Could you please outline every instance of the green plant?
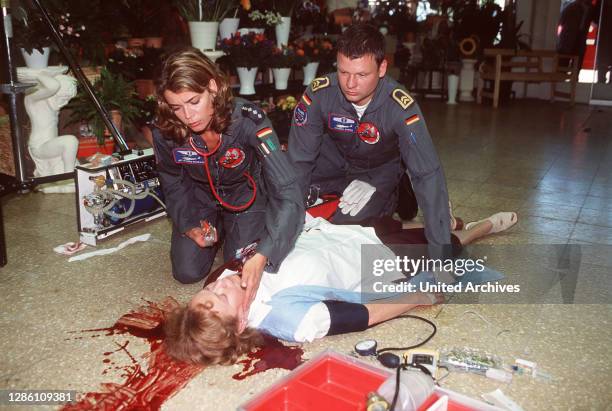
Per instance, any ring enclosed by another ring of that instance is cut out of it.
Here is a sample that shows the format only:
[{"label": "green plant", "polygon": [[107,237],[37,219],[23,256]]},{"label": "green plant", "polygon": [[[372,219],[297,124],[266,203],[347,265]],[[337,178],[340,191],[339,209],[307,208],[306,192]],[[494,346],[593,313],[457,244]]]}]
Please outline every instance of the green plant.
[{"label": "green plant", "polygon": [[[123,76],[114,74],[105,68],[103,68],[99,79],[94,82],[93,86],[94,92],[103,107],[108,111],[117,110],[121,113],[124,126],[130,126],[139,116],[143,103],[138,99],[132,83],[125,80]],[[105,124],[84,90],[80,88],[78,93],[70,102],[66,107],[72,110],[69,124],[78,123],[82,121],[87,121],[91,125],[100,145],[104,145],[104,136]]]},{"label": "green plant", "polygon": [[221,21],[229,13],[237,9],[239,4],[234,0],[174,0],[182,16],[188,21]]}]

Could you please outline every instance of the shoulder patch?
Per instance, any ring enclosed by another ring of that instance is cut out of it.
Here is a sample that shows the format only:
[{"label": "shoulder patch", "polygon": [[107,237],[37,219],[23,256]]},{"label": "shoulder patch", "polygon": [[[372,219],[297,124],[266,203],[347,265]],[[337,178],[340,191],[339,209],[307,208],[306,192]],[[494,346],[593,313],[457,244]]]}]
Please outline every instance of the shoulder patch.
[{"label": "shoulder patch", "polygon": [[405,110],[406,109],[412,104],[413,104],[414,100],[407,92],[400,88],[395,88],[391,94],[392,98]]},{"label": "shoulder patch", "polygon": [[311,90],[314,92],[327,87],[330,85],[330,81],[328,77],[318,77],[320,78],[315,78],[311,83]]},{"label": "shoulder patch", "polygon": [[261,124],[264,121],[265,115],[262,109],[253,104],[244,104],[241,109],[242,115],[250,119],[257,125]]}]

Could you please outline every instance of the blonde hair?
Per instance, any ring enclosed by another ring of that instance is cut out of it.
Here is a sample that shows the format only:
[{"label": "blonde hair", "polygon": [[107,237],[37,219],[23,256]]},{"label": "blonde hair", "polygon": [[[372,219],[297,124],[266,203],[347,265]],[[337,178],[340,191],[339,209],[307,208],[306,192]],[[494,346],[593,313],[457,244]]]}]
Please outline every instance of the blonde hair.
[{"label": "blonde hair", "polygon": [[203,365],[227,365],[234,364],[240,356],[249,352],[256,346],[261,344],[262,339],[260,334],[255,329],[247,328],[241,334],[239,331],[237,318],[224,318],[211,310],[212,303],[191,306],[187,305],[176,309],[167,315],[164,323],[165,341],[166,352],[173,358],[184,362]]},{"label": "blonde hair", "polygon": [[208,87],[211,80],[216,83],[217,89],[213,101],[214,113],[209,128],[215,132],[220,133],[224,132],[231,122],[232,106],[233,97],[227,76],[210,60],[199,50],[191,47],[182,49],[173,53],[166,58],[162,65],[161,74],[156,83],[156,95],[158,103],[158,113],[156,125],[163,133],[181,145],[190,133],[189,128],[178,119],[165,100],[164,93],[167,90],[177,93],[183,91],[191,91],[197,93],[202,93],[207,90],[212,92]]}]

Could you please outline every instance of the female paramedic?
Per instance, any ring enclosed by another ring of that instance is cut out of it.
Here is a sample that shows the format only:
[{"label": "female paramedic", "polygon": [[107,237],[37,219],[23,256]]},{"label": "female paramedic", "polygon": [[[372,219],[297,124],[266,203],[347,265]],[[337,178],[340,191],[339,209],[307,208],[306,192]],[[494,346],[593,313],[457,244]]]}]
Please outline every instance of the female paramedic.
[{"label": "female paramedic", "polygon": [[[246,295],[240,285],[239,273],[221,267],[219,279],[209,283],[184,306],[168,314],[164,325],[166,350],[172,357],[187,362],[203,364],[230,364],[257,345],[261,332],[289,341],[310,341],[328,335],[365,330],[370,326],[393,318],[417,306],[441,302],[440,295],[420,293],[416,290],[397,294],[398,289],[380,293],[375,283],[396,284],[396,280],[406,280],[404,274],[394,269],[379,275],[368,275],[372,272],[362,268],[362,252],[369,248],[376,251],[370,255],[376,261],[394,260],[396,256],[385,244],[426,244],[424,230],[411,223],[403,224],[386,216],[383,220],[371,221],[375,228],[356,226],[334,225],[320,218],[307,222],[293,249],[282,264],[277,274],[264,273],[257,295],[247,314],[240,308]],[[468,224],[464,230],[452,232],[451,241],[458,248],[486,235],[506,230],[517,222],[517,213],[501,212],[483,220]]]},{"label": "female paramedic", "polygon": [[237,250],[257,241],[257,251],[244,265],[241,285],[246,293],[244,307],[246,311],[256,293],[263,270],[275,272],[292,247],[303,225],[304,215],[303,199],[295,182],[295,172],[286,154],[280,150],[280,145],[270,122],[260,108],[244,99],[233,98],[227,77],[197,49],[187,48],[169,55],[161,67],[161,74],[156,85],[158,105],[158,116],[153,134],[153,140],[158,170],[167,206],[167,211],[173,223],[171,254],[173,276],[182,283],[192,283],[203,279],[209,272],[219,245],[218,238],[223,238],[223,254],[226,261],[233,259]]}]

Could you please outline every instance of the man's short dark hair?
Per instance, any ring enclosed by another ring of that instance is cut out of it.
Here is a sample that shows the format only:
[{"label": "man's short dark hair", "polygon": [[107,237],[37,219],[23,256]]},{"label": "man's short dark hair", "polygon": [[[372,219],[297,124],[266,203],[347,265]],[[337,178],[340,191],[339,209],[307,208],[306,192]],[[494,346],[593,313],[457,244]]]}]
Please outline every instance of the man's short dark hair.
[{"label": "man's short dark hair", "polygon": [[356,59],[368,54],[372,54],[376,61],[377,65],[381,64],[385,57],[384,37],[374,25],[362,23],[350,25],[343,33],[337,43],[337,52],[342,54],[350,59]]}]

